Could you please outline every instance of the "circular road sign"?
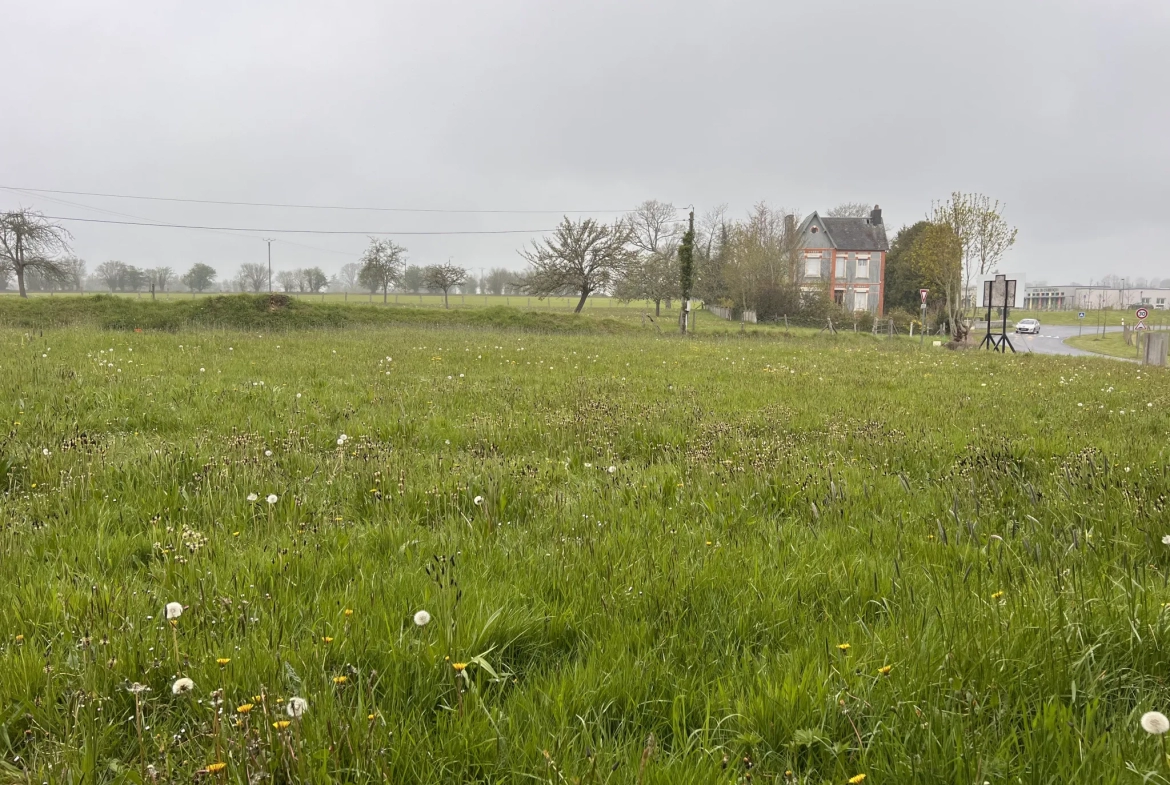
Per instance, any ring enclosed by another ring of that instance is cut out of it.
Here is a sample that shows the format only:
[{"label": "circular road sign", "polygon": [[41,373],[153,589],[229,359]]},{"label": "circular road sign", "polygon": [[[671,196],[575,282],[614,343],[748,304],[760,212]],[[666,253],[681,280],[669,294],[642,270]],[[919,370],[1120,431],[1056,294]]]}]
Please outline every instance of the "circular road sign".
[{"label": "circular road sign", "polygon": [[1144,320],[1148,315],[1148,310],[1143,307],[1137,309],[1135,315],[1140,320]]}]

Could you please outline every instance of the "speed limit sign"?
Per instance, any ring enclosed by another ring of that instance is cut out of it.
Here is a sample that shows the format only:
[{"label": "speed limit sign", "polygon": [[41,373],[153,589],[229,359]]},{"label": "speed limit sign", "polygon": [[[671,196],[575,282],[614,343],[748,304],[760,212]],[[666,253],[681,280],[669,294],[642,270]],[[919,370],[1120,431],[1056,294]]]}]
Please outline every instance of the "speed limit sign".
[{"label": "speed limit sign", "polygon": [[1148,310],[1143,307],[1137,309],[1135,314],[1137,319],[1144,320],[1148,315]]}]

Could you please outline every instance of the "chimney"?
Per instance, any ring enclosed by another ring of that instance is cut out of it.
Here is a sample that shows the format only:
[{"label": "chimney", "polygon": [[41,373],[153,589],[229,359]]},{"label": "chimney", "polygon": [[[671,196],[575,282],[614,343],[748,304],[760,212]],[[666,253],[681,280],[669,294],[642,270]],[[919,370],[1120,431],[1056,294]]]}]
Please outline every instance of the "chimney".
[{"label": "chimney", "polygon": [[784,226],[786,235],[790,237],[794,235],[796,231],[796,224],[795,215],[789,214],[784,216]]},{"label": "chimney", "polygon": [[870,221],[871,225],[879,226],[883,225],[882,213],[880,205],[875,205],[870,215]]}]

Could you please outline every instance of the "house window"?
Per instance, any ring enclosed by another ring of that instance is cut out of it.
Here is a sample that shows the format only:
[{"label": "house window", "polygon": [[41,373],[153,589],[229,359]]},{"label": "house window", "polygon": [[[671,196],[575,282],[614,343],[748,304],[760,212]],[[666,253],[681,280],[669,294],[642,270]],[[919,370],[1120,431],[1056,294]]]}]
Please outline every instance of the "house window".
[{"label": "house window", "polygon": [[837,256],[835,264],[835,278],[844,279],[847,277],[847,258],[843,253]]},{"label": "house window", "polygon": [[844,301],[845,289],[835,289],[833,298],[835,303],[842,306],[844,305]]},{"label": "house window", "polygon": [[821,256],[819,252],[814,256],[810,254],[806,256],[805,262],[806,268],[805,273],[806,277],[820,277],[821,273]]},{"label": "house window", "polygon": [[859,311],[868,311],[868,290],[863,291],[855,291],[854,296],[854,310]]},{"label": "house window", "polygon": [[870,260],[869,256],[862,256],[858,255],[856,263],[856,277],[859,279],[866,279],[870,278],[869,271]]}]

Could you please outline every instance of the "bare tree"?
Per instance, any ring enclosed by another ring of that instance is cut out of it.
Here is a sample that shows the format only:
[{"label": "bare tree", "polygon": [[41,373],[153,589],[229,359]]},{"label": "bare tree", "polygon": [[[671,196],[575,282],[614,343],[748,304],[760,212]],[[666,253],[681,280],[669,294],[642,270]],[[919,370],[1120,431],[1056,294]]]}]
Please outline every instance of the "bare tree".
[{"label": "bare tree", "polygon": [[631,231],[630,244],[642,252],[648,254],[655,254],[665,250],[669,246],[677,245],[677,239],[682,233],[682,225],[677,218],[677,209],[671,205],[654,200],[647,200],[626,217]]},{"label": "bare tree", "polygon": [[354,291],[360,288],[358,279],[363,266],[355,262],[345,264],[341,267],[337,278],[339,285],[345,291]]},{"label": "bare tree", "polygon": [[827,216],[832,217],[841,217],[866,218],[870,217],[872,206],[866,203],[851,202],[847,202],[838,205],[827,212]]},{"label": "bare tree", "polygon": [[[975,279],[994,269],[1007,251],[1015,242],[1018,230],[1008,226],[1002,215],[1003,209],[999,202],[981,194],[965,194],[955,191],[947,201],[934,203],[930,220],[934,223],[944,223],[949,225],[959,244],[962,279],[961,288],[965,299],[971,290]],[[955,335],[960,341],[963,336]]]},{"label": "bare tree", "polygon": [[370,244],[361,259],[362,265],[359,277],[362,286],[373,292],[380,289],[383,294],[383,303],[387,302],[388,290],[401,278],[406,249],[391,240],[371,237]]},{"label": "bare tree", "polygon": [[168,266],[160,266],[147,271],[151,282],[158,291],[165,292],[174,279],[174,270]]},{"label": "bare tree", "polygon": [[424,283],[429,288],[443,291],[445,309],[449,308],[448,295],[450,289],[463,283],[466,278],[467,272],[464,268],[448,263],[440,265],[432,265],[425,268],[424,273]]},{"label": "bare tree", "polygon": [[266,264],[249,262],[241,265],[236,278],[242,291],[250,290],[254,293],[258,293],[266,288],[268,283],[268,269]]},{"label": "bare tree", "polygon": [[490,270],[484,280],[484,287],[485,293],[490,293],[496,295],[504,294],[507,286],[511,283],[514,278],[515,274],[506,268],[498,267]]},{"label": "bare tree", "polygon": [[26,271],[35,270],[47,278],[57,278],[65,273],[54,257],[58,254],[68,252],[68,241],[71,237],[67,230],[46,220],[41,213],[24,208],[0,215],[0,263],[15,273],[20,297],[27,297],[25,282]]},{"label": "bare tree", "polygon": [[275,275],[275,282],[286,293],[292,292],[296,290],[300,277],[299,271],[280,270]]},{"label": "bare tree", "polygon": [[95,275],[105,286],[110,291],[121,291],[126,288],[129,265],[117,260],[109,260],[97,266],[95,270]]},{"label": "bare tree", "polygon": [[588,297],[622,275],[634,254],[629,247],[632,231],[627,222],[620,219],[611,225],[600,224],[591,218],[576,222],[565,216],[550,238],[534,241],[530,247],[520,252],[532,267],[523,283],[524,291],[541,298],[567,291],[578,293],[580,298],[574,311],[580,313]]},{"label": "bare tree", "polygon": [[638,252],[626,266],[614,289],[614,295],[625,301],[640,300],[649,300],[655,303],[655,317],[660,315],[662,301],[666,300],[669,308],[669,301],[680,297],[680,278],[678,271],[676,242],[672,238],[668,243],[659,243],[659,250],[652,252]]}]

